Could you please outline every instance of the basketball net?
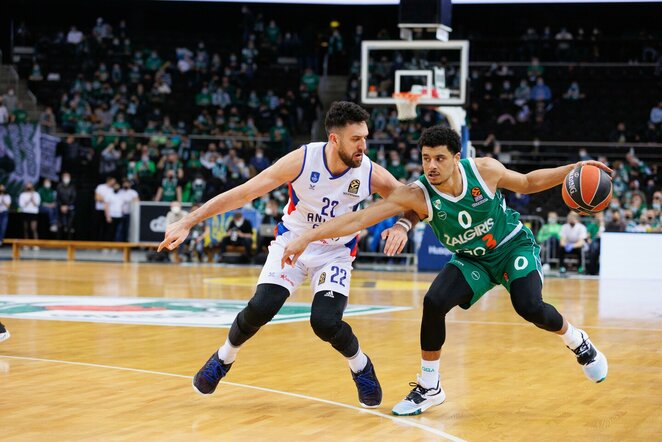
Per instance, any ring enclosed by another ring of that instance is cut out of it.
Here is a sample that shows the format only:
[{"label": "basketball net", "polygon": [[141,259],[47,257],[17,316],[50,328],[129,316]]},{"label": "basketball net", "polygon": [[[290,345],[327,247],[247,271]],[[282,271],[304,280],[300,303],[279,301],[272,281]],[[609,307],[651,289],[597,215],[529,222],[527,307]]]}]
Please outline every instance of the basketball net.
[{"label": "basketball net", "polygon": [[423,94],[407,92],[399,92],[393,94],[397,109],[397,118],[401,121],[415,119],[417,116],[416,107],[423,95]]}]

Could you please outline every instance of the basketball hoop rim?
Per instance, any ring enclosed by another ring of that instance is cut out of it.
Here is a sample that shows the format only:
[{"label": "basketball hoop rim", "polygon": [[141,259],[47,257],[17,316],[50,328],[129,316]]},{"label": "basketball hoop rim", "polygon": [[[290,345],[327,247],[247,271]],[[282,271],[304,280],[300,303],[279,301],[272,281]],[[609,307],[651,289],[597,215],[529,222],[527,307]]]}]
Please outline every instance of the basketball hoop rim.
[{"label": "basketball hoop rim", "polygon": [[407,100],[407,101],[416,103],[422,99],[423,95],[422,93],[402,92],[397,92],[392,94],[392,97],[397,100],[399,99],[402,100]]}]

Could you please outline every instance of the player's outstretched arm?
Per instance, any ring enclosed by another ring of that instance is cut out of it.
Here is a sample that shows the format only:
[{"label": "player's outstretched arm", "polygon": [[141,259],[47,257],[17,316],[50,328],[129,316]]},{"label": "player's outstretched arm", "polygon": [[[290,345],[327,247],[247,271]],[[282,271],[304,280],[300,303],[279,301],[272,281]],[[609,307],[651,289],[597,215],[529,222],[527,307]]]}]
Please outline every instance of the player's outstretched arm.
[{"label": "player's outstretched arm", "polygon": [[213,198],[196,210],[187,215],[181,220],[167,226],[164,240],[159,244],[158,252],[165,248],[173,250],[181,244],[187,237],[191,228],[209,217],[242,207],[246,204],[285,183],[294,180],[301,170],[304,156],[304,149],[300,148],[288,154],[250,180]]},{"label": "player's outstretched arm", "polygon": [[346,214],[324,223],[318,227],[310,230],[289,243],[285,248],[281,262],[282,267],[286,264],[294,265],[299,257],[310,243],[318,240],[349,235],[395,215],[410,210],[414,210],[422,216],[427,213],[426,203],[421,189],[416,185],[400,186],[387,198],[366,209]]},{"label": "player's outstretched arm", "polygon": [[490,158],[479,158],[474,161],[481,174],[491,189],[502,188],[524,194],[530,194],[540,192],[554,187],[561,184],[568,173],[577,167],[587,165],[593,165],[611,174],[612,170],[601,162],[591,160],[574,163],[554,168],[540,169],[524,174],[508,169],[497,160]]},{"label": "player's outstretched arm", "polygon": [[[382,239],[386,240],[384,251],[388,256],[392,256],[402,251],[407,243],[409,230],[418,223],[420,219],[417,213],[412,210],[404,212],[403,218],[408,221],[399,221],[403,224],[397,224],[387,229],[382,232]],[[405,185],[399,181],[383,167],[373,162],[372,183],[372,191],[378,194],[383,198],[387,198],[390,194],[398,188]],[[404,227],[406,224],[408,228]]]}]

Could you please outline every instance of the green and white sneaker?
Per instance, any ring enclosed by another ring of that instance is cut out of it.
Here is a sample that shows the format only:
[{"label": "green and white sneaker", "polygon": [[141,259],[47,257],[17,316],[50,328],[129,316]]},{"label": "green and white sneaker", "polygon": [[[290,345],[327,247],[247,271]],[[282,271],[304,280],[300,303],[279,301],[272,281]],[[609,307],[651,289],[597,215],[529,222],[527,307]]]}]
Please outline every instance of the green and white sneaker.
[{"label": "green and white sneaker", "polygon": [[420,385],[420,377],[417,376],[417,383],[412,382],[408,385],[414,387],[404,400],[395,405],[392,410],[392,414],[399,416],[410,416],[420,414],[429,408],[433,406],[442,404],[445,401],[446,395],[438,380],[436,387],[432,388],[425,388]]}]

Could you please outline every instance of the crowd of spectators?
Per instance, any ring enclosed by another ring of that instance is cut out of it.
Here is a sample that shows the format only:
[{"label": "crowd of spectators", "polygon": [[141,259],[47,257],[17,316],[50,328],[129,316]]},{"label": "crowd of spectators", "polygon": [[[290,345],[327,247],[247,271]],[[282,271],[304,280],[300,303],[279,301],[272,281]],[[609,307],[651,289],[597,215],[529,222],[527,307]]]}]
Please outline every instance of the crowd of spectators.
[{"label": "crowd of spectators", "polygon": [[[241,45],[229,51],[217,51],[201,40],[192,47],[151,48],[133,40],[124,20],[113,26],[100,17],[89,32],[73,27],[56,35],[49,45],[62,48],[82,66],[57,102],[43,111],[40,121],[46,131],[63,131],[77,136],[67,136],[58,148],[63,160],[62,174],[55,190],[49,179],[40,183],[37,190],[26,187],[17,204],[24,215],[24,235],[37,237],[37,213],[45,213],[49,230],[59,237],[74,237],[73,220],[76,213],[76,188],[94,168],[95,183],[106,182],[94,189],[98,223],[95,239],[127,240],[129,205],[137,200],[152,200],[172,203],[171,219],[181,215],[181,203],[201,204],[213,196],[248,180],[292,147],[293,135],[309,133],[322,108],[319,96],[319,64],[312,61],[300,34],[280,29],[275,20],[270,20],[245,8]],[[550,87],[541,59],[574,60],[599,59],[599,45],[574,45],[578,41],[597,41],[602,33],[596,29],[589,34],[560,28],[558,32],[527,30],[522,40],[521,54],[531,61],[526,69],[516,69],[497,63],[470,71],[472,98],[468,108],[468,122],[473,134],[492,134],[501,127],[525,125],[538,135],[552,132],[547,116],[561,102],[579,103],[588,98],[582,83],[568,75],[563,87]],[[630,154],[622,161],[614,162],[614,198],[601,223],[612,229],[622,225],[622,231],[661,231],[659,172]],[[394,109],[373,108],[370,122],[371,136],[369,156],[402,182],[411,182],[422,174],[420,151],[414,146],[423,129],[444,121],[436,111],[420,109],[418,119],[400,122]],[[330,64],[342,67],[341,58],[346,56],[350,71],[346,99],[359,102],[358,49],[365,36],[360,25],[348,36],[332,28],[326,44]],[[625,121],[616,121],[608,139],[617,143],[662,141],[662,102],[651,108],[644,129],[629,130]],[[293,56],[301,72],[296,87],[280,89],[262,86],[256,80],[258,72],[271,68],[262,61]],[[0,98],[0,123],[25,121],[25,115],[13,89]],[[288,197],[284,188],[253,202],[255,208],[276,220]],[[36,58],[29,76],[30,82],[57,81],[60,73],[43,70]],[[380,231],[388,227],[388,222],[365,233],[367,249],[376,250]],[[205,235],[201,225],[187,252],[202,259],[205,255],[199,238]],[[509,205],[527,214],[528,195],[508,195]],[[0,241],[7,212],[6,195],[0,189]],[[643,48],[643,61],[660,57],[652,44]],[[246,239],[238,233],[223,244],[246,245]],[[181,98],[192,113],[172,111]],[[389,39],[388,31],[382,30],[376,38]],[[450,71],[446,73],[451,83],[456,75]],[[497,149],[481,153],[498,156]]]}]

